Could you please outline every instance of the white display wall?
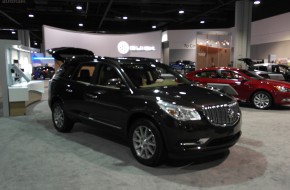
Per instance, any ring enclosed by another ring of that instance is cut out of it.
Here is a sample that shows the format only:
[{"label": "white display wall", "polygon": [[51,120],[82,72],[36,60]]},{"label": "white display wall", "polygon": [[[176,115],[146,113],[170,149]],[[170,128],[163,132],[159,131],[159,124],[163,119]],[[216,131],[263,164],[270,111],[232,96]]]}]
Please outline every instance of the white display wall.
[{"label": "white display wall", "polygon": [[[87,49],[93,51],[96,55],[114,57],[123,57],[127,56],[134,57],[144,57],[157,59],[161,59],[161,31],[150,32],[146,33],[130,34],[124,34],[120,35],[114,34],[95,34],[80,32],[73,31],[56,28],[48,26],[43,26],[44,36],[44,42],[46,50],[53,48],[62,47],[74,47]],[[127,53],[121,52],[118,50],[126,50],[126,48],[129,48]]]},{"label": "white display wall", "polygon": [[252,22],[251,43],[252,45],[268,43],[273,42],[285,41],[289,41],[290,39],[290,26],[289,22],[290,18],[290,13],[287,13],[283,14],[272,17],[254,22]]}]

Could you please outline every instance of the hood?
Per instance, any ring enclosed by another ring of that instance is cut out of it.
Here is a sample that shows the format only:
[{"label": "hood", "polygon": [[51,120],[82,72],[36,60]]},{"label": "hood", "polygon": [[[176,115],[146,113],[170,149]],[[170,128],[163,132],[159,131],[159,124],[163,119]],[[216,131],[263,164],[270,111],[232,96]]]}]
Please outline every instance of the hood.
[{"label": "hood", "polygon": [[269,79],[268,79],[261,80],[261,83],[265,83],[277,86],[283,86],[289,88],[290,88],[290,83],[288,82],[275,80]]},{"label": "hood", "polygon": [[153,88],[142,88],[141,90],[143,95],[147,96],[147,98],[154,99],[158,99],[169,102],[176,102],[176,104],[186,106],[199,107],[209,105],[218,105],[228,103],[234,101],[234,98],[233,98],[218,91],[214,90],[207,89],[203,87],[199,87],[192,84],[187,84],[182,85],[174,86],[169,86]]},{"label": "hood", "polygon": [[69,47],[59,47],[61,48],[56,48],[50,49],[49,48],[48,53],[52,55],[52,57],[56,59],[64,62],[65,60],[70,59],[73,57],[86,57],[93,58],[95,57],[93,52],[89,50],[79,48]]}]

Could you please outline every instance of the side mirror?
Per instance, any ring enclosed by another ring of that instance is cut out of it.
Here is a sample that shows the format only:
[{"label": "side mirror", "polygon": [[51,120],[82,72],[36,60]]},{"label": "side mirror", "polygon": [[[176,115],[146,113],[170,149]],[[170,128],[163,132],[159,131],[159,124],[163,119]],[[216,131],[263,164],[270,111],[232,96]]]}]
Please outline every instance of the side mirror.
[{"label": "side mirror", "polygon": [[126,89],[126,85],[124,84],[120,78],[112,78],[108,80],[106,84],[106,86],[109,86],[121,89]]},{"label": "side mirror", "polygon": [[238,80],[239,82],[243,82],[247,81],[247,79],[241,76],[238,76]]}]

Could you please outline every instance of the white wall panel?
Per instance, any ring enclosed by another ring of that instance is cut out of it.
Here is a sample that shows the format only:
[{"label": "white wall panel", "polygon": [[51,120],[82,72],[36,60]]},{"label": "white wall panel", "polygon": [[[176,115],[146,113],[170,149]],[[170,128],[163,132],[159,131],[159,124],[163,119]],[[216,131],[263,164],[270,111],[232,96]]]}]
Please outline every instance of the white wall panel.
[{"label": "white wall panel", "polygon": [[[93,51],[97,55],[114,57],[125,56],[140,57],[144,57],[160,59],[161,57],[161,31],[133,34],[124,34],[120,35],[114,34],[92,34],[88,33],[65,30],[48,26],[43,26],[44,36],[44,41],[46,50],[53,48],[60,47],[75,47],[87,49]],[[118,52],[117,46],[120,41],[125,41],[131,46],[138,46],[136,47],[145,46],[154,46],[156,51],[131,51],[124,55]]]},{"label": "white wall panel", "polygon": [[286,13],[284,14],[278,15],[276,16],[261,20],[253,22],[252,23],[251,40],[251,45],[260,44],[274,42],[285,41],[290,40],[290,26],[289,22],[290,18],[290,13]]}]

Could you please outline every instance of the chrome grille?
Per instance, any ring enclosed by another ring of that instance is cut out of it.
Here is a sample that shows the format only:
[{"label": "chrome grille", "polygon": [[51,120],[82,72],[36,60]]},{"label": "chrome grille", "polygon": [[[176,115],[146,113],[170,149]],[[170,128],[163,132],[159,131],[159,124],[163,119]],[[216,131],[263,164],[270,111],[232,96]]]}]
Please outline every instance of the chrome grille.
[{"label": "chrome grille", "polygon": [[239,121],[240,115],[241,115],[238,103],[236,102],[232,102],[234,103],[227,104],[215,105],[207,106],[203,106],[202,108],[204,116],[205,116],[210,123],[216,126],[223,126],[221,127],[231,126],[235,124]]}]

